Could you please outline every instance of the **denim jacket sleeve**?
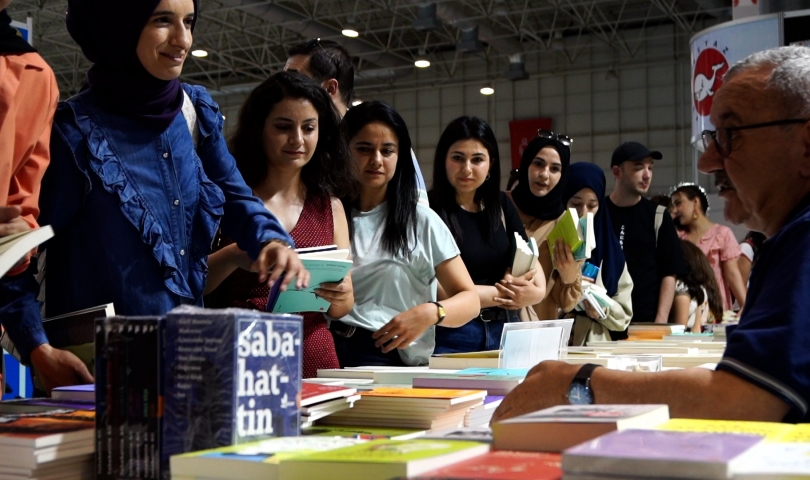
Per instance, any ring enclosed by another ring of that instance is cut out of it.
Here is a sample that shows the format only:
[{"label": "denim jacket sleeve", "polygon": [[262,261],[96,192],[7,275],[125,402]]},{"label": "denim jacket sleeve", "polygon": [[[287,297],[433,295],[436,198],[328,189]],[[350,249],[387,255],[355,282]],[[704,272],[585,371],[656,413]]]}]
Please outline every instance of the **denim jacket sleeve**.
[{"label": "denim jacket sleeve", "polygon": [[[42,323],[40,308],[41,304],[37,300],[40,286],[36,279],[37,269],[37,261],[32,261],[28,269],[18,275],[6,277],[0,280],[0,320],[21,356],[23,363],[29,364],[31,352],[40,345],[48,342]],[[39,203],[41,213],[38,220],[41,225],[51,225],[57,235],[77,212],[87,185],[85,175],[79,170],[73,153],[67,145],[56,126],[51,133],[51,161],[42,181],[42,192]],[[39,247],[40,255],[47,249],[47,243]]]},{"label": "denim jacket sleeve", "polygon": [[235,240],[240,249],[245,250],[252,259],[257,258],[264,243],[270,240],[280,239],[294,246],[293,240],[276,219],[252,193],[237,168],[235,160],[228,150],[222,131],[223,125],[223,117],[217,105],[203,87],[183,85],[194,104],[197,114],[200,133],[200,140],[197,152],[202,162],[205,173],[223,192],[226,200],[221,227],[224,233]]}]

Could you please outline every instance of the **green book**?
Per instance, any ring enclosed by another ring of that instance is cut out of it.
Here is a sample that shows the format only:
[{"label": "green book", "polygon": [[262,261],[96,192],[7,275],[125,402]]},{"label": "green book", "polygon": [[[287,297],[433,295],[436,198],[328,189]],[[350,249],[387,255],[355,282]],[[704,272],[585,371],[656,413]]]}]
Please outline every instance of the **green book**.
[{"label": "green book", "polygon": [[340,282],[351,270],[353,262],[348,259],[349,249],[299,254],[304,267],[310,272],[310,279],[309,286],[300,290],[295,289],[296,278],[293,278],[286,291],[280,291],[281,280],[277,281],[270,290],[267,305],[267,311],[273,313],[326,312],[330,305],[328,301],[316,295],[315,291],[323,283]]},{"label": "green book", "polygon": [[562,238],[569,246],[573,252],[577,250],[583,242],[583,240],[579,226],[579,217],[574,209],[568,209],[558,220],[555,226],[547,236],[547,240],[552,260],[554,256],[555,245],[558,239]]},{"label": "green book", "polygon": [[467,441],[422,440],[417,439],[404,441],[394,440],[376,440],[353,446],[281,460],[280,468],[282,480],[293,479],[322,480],[384,480],[396,477],[410,477],[487,453],[490,447],[486,444]]}]

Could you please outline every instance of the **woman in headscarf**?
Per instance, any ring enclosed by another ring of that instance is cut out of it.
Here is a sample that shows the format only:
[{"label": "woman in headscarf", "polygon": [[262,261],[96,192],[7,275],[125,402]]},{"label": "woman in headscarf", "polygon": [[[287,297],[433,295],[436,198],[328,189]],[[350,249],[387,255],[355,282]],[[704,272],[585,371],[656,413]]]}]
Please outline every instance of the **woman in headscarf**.
[{"label": "woman in headscarf", "polygon": [[540,263],[546,276],[546,298],[532,308],[521,311],[521,319],[526,320],[544,320],[560,318],[561,314],[569,312],[575,307],[582,293],[581,282],[580,263],[575,261],[570,248],[560,240],[555,246],[555,253],[553,261],[546,239],[549,234],[565,211],[563,196],[569,177],[570,151],[571,138],[548,131],[542,130],[528,145],[522,154],[517,186],[511,191],[507,193],[515,203],[527,234],[536,239],[540,253]]},{"label": "woman in headscarf", "polygon": [[626,266],[626,262],[620,243],[613,230],[608,208],[600,208],[600,202],[605,196],[606,181],[604,173],[599,166],[589,163],[575,163],[570,166],[570,176],[563,198],[567,207],[576,209],[580,217],[590,213],[594,214],[595,247],[583,268],[583,282],[592,282],[604,288],[612,301],[610,307],[602,306],[603,318],[589,302],[581,302],[574,313],[575,322],[572,331],[573,345],[580,346],[592,341],[611,341],[609,331],[625,331],[632,317],[632,307],[631,296],[633,283]]},{"label": "woman in headscarf", "polygon": [[[121,315],[159,315],[182,303],[201,305],[207,270],[207,258],[221,218],[223,231],[248,253],[261,280],[275,281],[286,270],[285,286],[296,275],[302,287],[309,279],[292,247],[292,240],[276,219],[251,192],[240,175],[222,134],[223,116],[204,88],[180,83],[178,79],[192,44],[192,33],[198,14],[198,0],[146,0],[140,1],[68,0],[67,29],[93,65],[88,74],[88,85],[82,92],[59,105],[55,116],[51,141],[52,161],[43,181],[40,222],[52,225],[56,237],[47,245],[45,310],[48,317],[111,302]],[[33,307],[28,314],[40,315]]]}]

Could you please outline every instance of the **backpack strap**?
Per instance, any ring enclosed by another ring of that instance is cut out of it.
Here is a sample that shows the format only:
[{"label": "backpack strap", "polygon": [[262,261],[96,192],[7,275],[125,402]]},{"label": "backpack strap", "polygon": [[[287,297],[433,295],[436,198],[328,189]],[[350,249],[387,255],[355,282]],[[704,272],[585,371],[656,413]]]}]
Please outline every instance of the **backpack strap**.
[{"label": "backpack strap", "polygon": [[657,206],[656,208],[654,224],[656,241],[656,247],[658,240],[658,233],[663,221],[663,216],[666,212],[666,208],[662,206]]}]

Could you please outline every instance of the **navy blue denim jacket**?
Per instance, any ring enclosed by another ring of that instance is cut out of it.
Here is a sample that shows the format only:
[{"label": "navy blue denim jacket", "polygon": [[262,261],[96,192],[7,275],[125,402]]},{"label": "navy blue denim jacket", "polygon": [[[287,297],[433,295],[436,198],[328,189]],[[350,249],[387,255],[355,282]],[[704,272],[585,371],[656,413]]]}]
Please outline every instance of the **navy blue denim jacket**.
[{"label": "navy blue denim jacket", "polygon": [[[255,260],[267,240],[280,239],[292,245],[293,241],[277,221],[245,184],[222,135],[223,117],[203,87],[183,85],[197,112],[199,138],[196,150],[185,117],[180,113],[164,132],[147,130],[135,120],[104,112],[90,92],[84,92],[58,105],[51,141],[51,163],[43,179],[39,224],[52,226],[56,236],[40,249],[46,249],[46,313],[48,317],[112,302],[118,315],[161,315],[179,304],[201,305],[212,241],[222,219],[221,229]],[[32,349],[46,341],[36,296],[40,288],[34,277],[35,265],[29,271],[0,282],[0,319],[26,361]]]}]

